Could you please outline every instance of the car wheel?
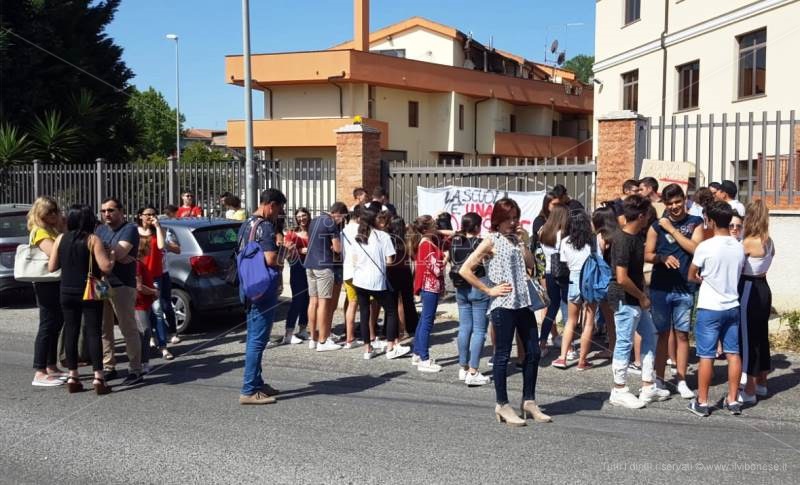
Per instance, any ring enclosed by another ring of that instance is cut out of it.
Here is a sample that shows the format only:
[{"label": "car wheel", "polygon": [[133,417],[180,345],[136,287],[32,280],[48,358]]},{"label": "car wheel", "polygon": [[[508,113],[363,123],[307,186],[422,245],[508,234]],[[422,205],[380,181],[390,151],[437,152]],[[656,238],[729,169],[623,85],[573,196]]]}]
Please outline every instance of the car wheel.
[{"label": "car wheel", "polygon": [[190,328],[192,319],[191,302],[188,293],[180,289],[171,289],[171,300],[175,314],[177,329],[178,333],[184,333]]}]

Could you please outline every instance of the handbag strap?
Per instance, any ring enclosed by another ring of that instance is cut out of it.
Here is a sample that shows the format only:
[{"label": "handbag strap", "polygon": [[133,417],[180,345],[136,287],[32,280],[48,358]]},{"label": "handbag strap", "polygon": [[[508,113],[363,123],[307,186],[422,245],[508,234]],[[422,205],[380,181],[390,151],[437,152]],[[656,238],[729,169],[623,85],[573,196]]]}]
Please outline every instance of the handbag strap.
[{"label": "handbag strap", "polygon": [[91,239],[91,237],[87,237],[87,247],[89,254],[89,261],[87,274],[87,278],[92,277],[93,275],[92,271],[93,267],[93,249],[90,243]]}]

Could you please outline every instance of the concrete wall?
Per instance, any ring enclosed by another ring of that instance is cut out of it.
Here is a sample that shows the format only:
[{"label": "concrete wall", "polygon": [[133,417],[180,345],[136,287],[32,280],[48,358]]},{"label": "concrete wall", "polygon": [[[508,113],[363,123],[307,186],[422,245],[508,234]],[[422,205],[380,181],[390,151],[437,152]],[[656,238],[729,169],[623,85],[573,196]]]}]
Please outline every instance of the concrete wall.
[{"label": "concrete wall", "polygon": [[[277,86],[272,88],[273,94],[273,119],[302,118],[330,118],[339,116],[339,92],[336,86],[329,84],[312,85],[287,86]],[[349,84],[342,84],[342,105],[344,118],[348,118],[357,115],[367,116],[367,86],[363,84]],[[269,116],[269,94],[265,92],[264,113]]]},{"label": "concrete wall", "polygon": [[429,31],[421,27],[417,27],[408,31],[398,34],[391,39],[387,39],[370,45],[370,50],[405,49],[405,58],[452,66],[456,65],[460,67],[463,63],[463,51],[459,60],[458,53],[457,42],[450,38],[441,34]]},{"label": "concrete wall", "polygon": [[779,215],[772,213],[770,219],[770,234],[774,241],[776,249],[776,256],[767,277],[773,296],[773,306],[780,312],[800,310],[800,276],[800,258],[796,257],[794,249],[800,237],[800,215]]},{"label": "concrete wall", "polygon": [[272,155],[273,159],[287,160],[302,159],[311,159],[318,158],[324,160],[335,160],[336,156],[336,147],[284,147],[282,148],[276,148],[272,149]]},{"label": "concrete wall", "polygon": [[[406,151],[408,159],[419,160],[435,160],[439,151],[451,151],[449,142],[451,118],[451,95],[447,93],[427,93],[399,90],[389,88],[377,87],[375,95],[375,118],[389,123],[389,134],[388,149]],[[408,126],[408,101],[417,101],[419,105],[419,126],[415,128]]]}]

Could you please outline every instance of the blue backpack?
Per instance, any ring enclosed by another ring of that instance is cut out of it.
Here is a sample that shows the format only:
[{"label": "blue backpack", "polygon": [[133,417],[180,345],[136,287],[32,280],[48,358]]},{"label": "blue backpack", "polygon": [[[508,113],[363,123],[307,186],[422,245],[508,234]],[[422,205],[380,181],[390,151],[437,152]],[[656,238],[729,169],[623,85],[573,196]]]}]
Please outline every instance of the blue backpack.
[{"label": "blue backpack", "polygon": [[597,303],[607,298],[608,292],[608,287],[610,283],[612,274],[611,269],[592,244],[592,250],[590,256],[585,262],[580,273],[580,293],[583,300],[588,303]]},{"label": "blue backpack", "polygon": [[261,219],[252,224],[246,243],[236,256],[236,260],[238,272],[240,293],[244,295],[250,302],[257,302],[268,296],[275,289],[277,281],[280,275],[276,269],[267,266],[260,243],[254,239],[258,226],[265,220]]}]

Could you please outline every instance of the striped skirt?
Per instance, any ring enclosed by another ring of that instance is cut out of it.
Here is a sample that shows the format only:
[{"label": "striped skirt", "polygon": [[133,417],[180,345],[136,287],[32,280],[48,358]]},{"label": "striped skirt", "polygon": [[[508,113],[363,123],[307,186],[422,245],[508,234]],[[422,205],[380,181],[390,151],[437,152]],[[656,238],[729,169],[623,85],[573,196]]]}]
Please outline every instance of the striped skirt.
[{"label": "striped skirt", "polygon": [[740,309],[741,313],[740,328],[740,345],[742,356],[742,371],[754,377],[761,372],[767,372],[771,369],[768,324],[772,302],[772,294],[765,277],[743,276],[740,280],[738,288],[740,297]]}]

